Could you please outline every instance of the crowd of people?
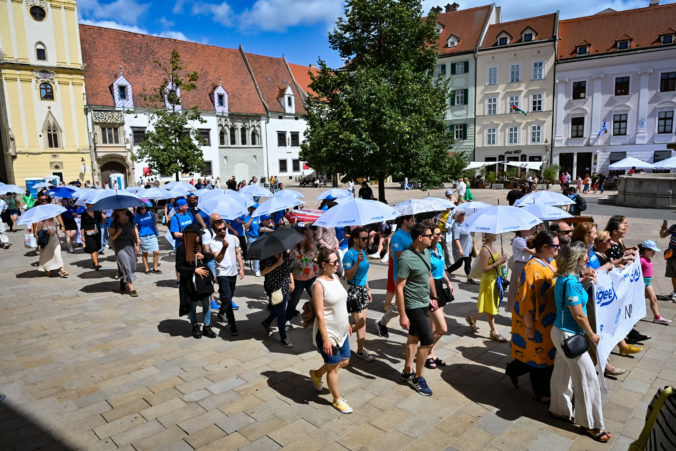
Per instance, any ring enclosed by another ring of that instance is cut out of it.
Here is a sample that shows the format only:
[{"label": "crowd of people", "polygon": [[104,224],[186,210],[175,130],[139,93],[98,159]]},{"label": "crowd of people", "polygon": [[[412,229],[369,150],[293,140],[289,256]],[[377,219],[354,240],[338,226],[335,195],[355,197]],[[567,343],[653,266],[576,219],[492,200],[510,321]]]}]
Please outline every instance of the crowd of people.
[{"label": "crowd of people", "polygon": [[[405,359],[400,377],[422,395],[433,395],[423,372],[447,366],[434,349],[448,330],[443,309],[455,299],[452,273],[463,267],[466,285],[479,284],[476,311],[466,316],[470,334],[479,331],[479,318],[486,316],[491,341],[510,344],[512,361],[507,365],[505,374],[517,388],[520,376],[529,373],[534,399],[548,405],[551,416],[580,426],[585,434],[601,442],[608,441],[592,353],[567,358],[561,343],[575,335],[584,335],[592,348],[600,342],[593,318],[588,315],[587,305],[597,271],[623,266],[640,257],[646,294],[655,323],[667,325],[672,321],[661,316],[652,282],[652,258],[661,251],[652,239],[633,247],[623,242],[629,225],[626,216],[612,216],[602,232],[591,222],[580,222],[573,228],[562,220],[515,232],[509,255],[496,246],[497,235],[486,233],[479,237],[462,225],[470,213],[460,205],[473,199],[467,180],[445,194],[454,207],[422,220],[407,214],[393,221],[349,228],[329,229],[291,222],[283,215],[252,216],[257,204],[250,205],[247,215],[227,221],[199,210],[195,194],[167,201],[162,218],[174,242],[176,281],[179,293],[179,315],[188,315],[193,338],[216,338],[211,309],[218,305],[215,321],[228,325],[232,336],[238,335],[234,297],[238,278],[243,279],[248,260],[253,275],[264,278],[262,285],[268,299],[268,314],[261,324],[265,336],[274,336],[273,322],[282,347],[293,347],[287,333],[307,311],[312,329],[311,339],[324,363],[309,374],[316,389],[321,392],[324,375],[336,409],[346,414],[353,411],[338,389],[338,371],[348,365],[351,354],[349,336],[356,333],[356,357],[370,363],[377,358],[368,351],[367,314],[374,300],[369,283],[370,260],[378,259],[388,265],[386,294],[383,300],[384,315],[376,322],[378,336],[389,338],[389,322],[398,316],[400,327],[409,333],[404,347]],[[66,212],[28,227],[38,241],[39,271],[68,278],[61,254],[61,234],[70,253],[79,236],[96,272],[102,267],[99,257],[109,244],[115,252],[120,291],[136,298],[139,294],[135,288],[137,256],[141,254],[145,274],[160,274],[158,217],[150,206],[109,211],[90,211],[91,204],[79,208],[66,199],[62,201]],[[298,234],[297,245],[258,260],[247,258],[247,247],[280,228],[294,228]],[[648,336],[634,330],[618,345],[622,356],[638,352]],[[511,338],[505,338],[497,329],[495,320],[502,305],[511,316]],[[658,234],[672,237],[667,252],[676,253],[676,224],[669,227],[666,220]],[[676,258],[668,258],[666,276],[672,280],[674,290],[669,296],[676,303]],[[366,199],[374,198],[370,186],[364,181],[357,196]],[[5,201],[14,230],[14,213],[22,204]],[[34,205],[47,205],[54,201],[42,190]],[[605,375],[616,376],[625,370],[606,364]],[[298,311],[304,292],[309,304]],[[322,207],[330,209],[337,204],[330,198]],[[218,186],[220,179],[205,184],[199,179],[197,184]],[[512,205],[518,193],[509,192],[508,199]],[[226,182],[228,187],[237,183],[234,177]],[[197,314],[198,305],[202,312],[201,322]],[[507,266],[512,276],[507,280]]]}]

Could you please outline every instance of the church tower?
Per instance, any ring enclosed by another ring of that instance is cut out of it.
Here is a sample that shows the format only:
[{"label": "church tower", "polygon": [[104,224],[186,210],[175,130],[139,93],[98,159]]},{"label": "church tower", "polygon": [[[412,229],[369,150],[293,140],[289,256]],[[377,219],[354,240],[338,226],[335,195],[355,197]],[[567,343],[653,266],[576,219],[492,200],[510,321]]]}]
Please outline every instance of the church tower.
[{"label": "church tower", "polygon": [[66,183],[76,180],[91,180],[89,147],[85,108],[84,70],[81,53],[76,0],[0,0],[0,157],[0,180],[25,186],[27,179],[56,176]]}]

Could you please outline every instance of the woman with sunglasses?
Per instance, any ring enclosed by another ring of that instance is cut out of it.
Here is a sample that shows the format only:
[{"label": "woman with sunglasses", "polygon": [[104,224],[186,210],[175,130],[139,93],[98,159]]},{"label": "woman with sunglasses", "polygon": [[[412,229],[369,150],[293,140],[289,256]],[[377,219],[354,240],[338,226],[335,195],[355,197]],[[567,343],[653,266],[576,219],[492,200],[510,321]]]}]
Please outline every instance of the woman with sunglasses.
[{"label": "woman with sunglasses", "polygon": [[318,369],[309,372],[315,388],[318,392],[322,390],[322,376],[326,373],[327,385],[333,397],[333,406],[341,412],[346,414],[354,412],[345,399],[341,397],[338,388],[338,370],[347,366],[351,355],[349,341],[349,336],[352,332],[348,316],[347,303],[348,294],[335,274],[340,262],[336,251],[321,247],[316,259],[320,272],[312,288],[315,317],[313,328],[313,341],[324,361],[324,365]]},{"label": "woman with sunglasses", "polygon": [[452,286],[445,269],[445,259],[442,244],[442,232],[440,227],[436,226],[431,230],[433,231],[430,249],[430,255],[431,271],[435,285],[437,297],[437,306],[430,304],[430,317],[434,342],[429,355],[425,362],[425,367],[431,369],[446,366],[446,362],[438,358],[435,354],[436,345],[441,337],[447,333],[447,325],[443,311],[443,307],[452,300],[449,296],[454,294],[454,289]]},{"label": "woman with sunglasses", "polygon": [[514,286],[515,293],[512,318],[511,355],[513,359],[506,367],[506,374],[517,389],[519,385],[518,377],[528,372],[535,399],[545,404],[550,398],[550,381],[554,363],[555,348],[551,338],[551,329],[556,311],[553,294],[554,279],[556,266],[553,260],[559,253],[559,241],[557,236],[548,231],[542,231],[527,241],[527,247],[533,251],[533,255],[524,266],[519,277],[521,283]]},{"label": "woman with sunglasses", "polygon": [[366,323],[369,304],[373,301],[368,283],[368,276],[369,264],[365,250],[367,246],[369,234],[365,228],[357,227],[350,232],[350,247],[343,257],[343,266],[345,270],[345,277],[349,286],[347,293],[347,311],[352,314],[355,330],[357,334],[357,341],[358,349],[356,355],[367,362],[375,361],[375,357],[368,352],[365,348]]}]

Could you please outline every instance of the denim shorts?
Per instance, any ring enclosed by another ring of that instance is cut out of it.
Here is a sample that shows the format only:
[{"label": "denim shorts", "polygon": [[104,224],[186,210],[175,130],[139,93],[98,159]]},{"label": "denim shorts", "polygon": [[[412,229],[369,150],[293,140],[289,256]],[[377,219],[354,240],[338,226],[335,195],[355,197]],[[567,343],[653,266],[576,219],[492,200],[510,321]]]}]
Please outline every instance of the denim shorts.
[{"label": "denim shorts", "polygon": [[156,235],[148,235],[140,237],[140,249],[142,253],[146,253],[155,252],[159,251],[158,241]]},{"label": "denim shorts", "polygon": [[323,342],[320,331],[317,331],[316,339],[317,347],[318,352],[321,354],[326,364],[337,364],[344,360],[349,359],[351,355],[350,347],[349,342],[349,337],[345,337],[343,345],[339,349],[337,353],[332,355],[326,354],[323,351]]}]

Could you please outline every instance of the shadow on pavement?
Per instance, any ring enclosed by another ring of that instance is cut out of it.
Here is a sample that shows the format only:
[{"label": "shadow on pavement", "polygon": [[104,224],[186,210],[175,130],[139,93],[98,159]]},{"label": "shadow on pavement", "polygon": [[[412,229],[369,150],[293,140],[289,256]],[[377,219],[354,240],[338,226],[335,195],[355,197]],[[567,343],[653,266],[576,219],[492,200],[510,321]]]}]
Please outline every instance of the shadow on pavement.
[{"label": "shadow on pavement", "polygon": [[10,399],[8,398],[0,403],[0,417],[2,417],[2,429],[0,433],[0,448],[5,449],[52,449],[68,451],[77,449],[75,447],[54,436],[51,432],[39,424],[32,418],[22,412],[13,406]]},{"label": "shadow on pavement", "polygon": [[[286,371],[265,371],[260,374],[267,378],[268,386],[276,391],[281,395],[297,404],[303,404],[307,405],[311,402],[321,405],[332,405],[329,401],[319,396],[315,390],[312,381],[308,375],[300,375],[294,372]],[[324,388],[321,393],[328,392],[328,389]]]},{"label": "shadow on pavement", "polygon": [[35,278],[39,278],[46,277],[44,273],[40,272],[36,269],[37,270],[31,270],[16,274],[16,278],[21,279]]},{"label": "shadow on pavement", "polygon": [[189,320],[179,319],[167,319],[161,321],[158,325],[157,330],[161,333],[167,334],[173,337],[177,336],[186,337],[184,338],[192,337],[192,331]]},{"label": "shadow on pavement", "polygon": [[80,290],[81,292],[90,293],[120,293],[120,286],[118,281],[104,281],[97,283],[83,286]]}]

